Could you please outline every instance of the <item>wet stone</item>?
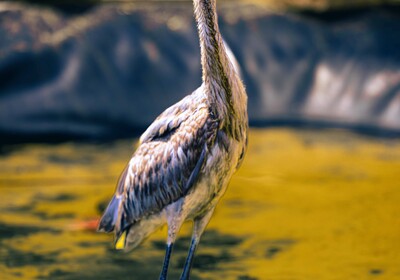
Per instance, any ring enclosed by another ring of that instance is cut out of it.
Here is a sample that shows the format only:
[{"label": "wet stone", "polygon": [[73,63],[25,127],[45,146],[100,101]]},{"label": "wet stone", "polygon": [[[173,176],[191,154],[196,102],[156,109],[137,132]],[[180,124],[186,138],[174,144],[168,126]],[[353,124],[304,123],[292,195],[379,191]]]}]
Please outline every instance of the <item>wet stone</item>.
[{"label": "wet stone", "polygon": [[0,221],[0,230],[1,228],[0,240],[5,239],[19,237],[24,237],[41,232],[46,232],[56,233],[60,232],[54,229],[41,227],[29,226],[13,225],[2,223]]},{"label": "wet stone", "polygon": [[7,212],[20,213],[31,212],[34,208],[34,203],[28,205],[14,206],[8,207],[3,210]]},{"label": "wet stone", "polygon": [[7,248],[7,257],[0,261],[3,263],[8,267],[12,268],[13,267],[21,267],[30,265],[33,263],[40,266],[41,265],[45,265],[54,263],[56,258],[59,254],[59,252],[56,252],[49,254],[44,255],[31,252],[25,252],[11,248]]},{"label": "wet stone", "polygon": [[236,236],[225,234],[223,234],[219,232],[214,230],[209,230],[211,231],[206,231],[203,236],[201,242],[202,246],[219,247],[232,246],[236,246],[240,244],[245,240],[241,238]]},{"label": "wet stone", "polygon": [[258,278],[249,276],[247,275],[242,275],[238,277],[237,280],[258,280]]},{"label": "wet stone", "polygon": [[57,279],[70,275],[71,273],[67,271],[59,269],[54,269],[56,270],[51,271],[48,277],[48,279]]},{"label": "wet stone", "polygon": [[[207,254],[197,254],[194,259],[193,268],[201,270],[215,270],[218,266],[219,264],[224,263],[230,262],[235,258],[229,252],[225,251],[224,251],[217,255]],[[178,267],[182,267],[183,266],[185,262],[185,258],[181,258],[179,262],[177,263],[179,263]]]},{"label": "wet stone", "polygon": [[266,253],[266,257],[270,259],[274,258],[276,255],[277,254],[282,251],[282,248],[274,246],[273,246],[269,248],[268,248]]},{"label": "wet stone", "polygon": [[84,248],[101,247],[99,246],[104,247],[106,246],[110,243],[107,241],[103,242],[81,242],[77,243],[77,246]]},{"label": "wet stone", "polygon": [[84,164],[92,164],[95,159],[89,155],[83,156],[82,155],[74,157],[71,157],[59,155],[52,154],[54,155],[49,155],[43,158],[43,160],[47,161],[47,162],[60,165],[65,165]]},{"label": "wet stone", "polygon": [[55,202],[66,202],[76,200],[78,197],[75,195],[70,194],[66,193],[62,193],[55,196],[49,196],[41,194],[36,195],[34,198],[34,200],[38,201]]},{"label": "wet stone", "polygon": [[34,212],[33,214],[38,217],[42,219],[42,220],[46,220],[63,219],[70,219],[75,217],[75,214],[71,213],[64,213],[54,214],[50,214],[46,212]]},{"label": "wet stone", "polygon": [[370,272],[371,275],[379,275],[383,273],[383,270],[379,269],[371,269]]},{"label": "wet stone", "polygon": [[267,248],[265,252],[265,258],[270,259],[275,258],[277,254],[281,253],[281,252],[286,250],[292,246],[295,242],[294,240],[288,239],[280,239],[276,240],[268,240],[266,243]]}]

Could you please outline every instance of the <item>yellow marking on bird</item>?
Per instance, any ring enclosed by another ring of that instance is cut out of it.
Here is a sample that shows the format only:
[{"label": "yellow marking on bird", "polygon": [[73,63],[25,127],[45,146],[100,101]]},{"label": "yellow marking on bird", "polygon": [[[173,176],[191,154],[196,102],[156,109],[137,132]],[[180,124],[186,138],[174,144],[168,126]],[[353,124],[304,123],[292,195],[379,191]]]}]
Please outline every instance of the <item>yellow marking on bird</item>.
[{"label": "yellow marking on bird", "polygon": [[115,249],[120,250],[121,250],[125,249],[126,239],[126,231],[123,232],[123,233],[118,239],[115,244]]}]

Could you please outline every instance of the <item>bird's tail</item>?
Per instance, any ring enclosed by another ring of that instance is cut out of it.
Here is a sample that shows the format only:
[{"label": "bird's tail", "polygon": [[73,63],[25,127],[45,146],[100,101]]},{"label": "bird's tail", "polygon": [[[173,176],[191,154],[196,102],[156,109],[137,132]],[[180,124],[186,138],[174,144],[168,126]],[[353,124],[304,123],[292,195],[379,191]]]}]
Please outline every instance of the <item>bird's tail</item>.
[{"label": "bird's tail", "polygon": [[[121,214],[122,217],[119,217],[119,206],[122,199],[114,195],[103,215],[99,223],[98,228],[98,232],[105,232],[109,233],[115,230],[115,248],[121,250],[130,251],[136,247],[153,232],[158,228],[162,226],[163,222],[162,215],[159,213],[145,219],[130,223],[129,223],[123,218],[124,213]],[[117,224],[118,216],[121,220]]]},{"label": "bird's tail", "polygon": [[105,211],[99,223],[98,227],[98,231],[102,232],[106,232],[108,233],[113,231],[118,217],[118,211],[121,199],[117,197],[114,195],[111,201]]},{"label": "bird's tail", "polygon": [[154,216],[146,218],[129,225],[123,232],[120,236],[116,238],[115,243],[115,249],[122,249],[126,251],[129,251],[135,248],[145,240],[149,235],[162,226],[164,222],[161,215],[154,215]]}]

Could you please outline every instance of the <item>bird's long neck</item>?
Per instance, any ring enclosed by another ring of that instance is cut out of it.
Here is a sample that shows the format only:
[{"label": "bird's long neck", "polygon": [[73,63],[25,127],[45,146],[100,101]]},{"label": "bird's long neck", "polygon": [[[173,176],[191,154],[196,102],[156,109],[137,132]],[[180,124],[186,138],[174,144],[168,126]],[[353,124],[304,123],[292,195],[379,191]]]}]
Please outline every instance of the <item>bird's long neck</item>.
[{"label": "bird's long neck", "polygon": [[230,111],[234,110],[232,95],[232,77],[237,78],[233,67],[227,55],[221,35],[219,31],[216,10],[216,0],[193,0],[195,13],[199,35],[201,51],[201,58],[203,82],[212,108],[218,109],[217,114],[226,116],[232,113]]}]

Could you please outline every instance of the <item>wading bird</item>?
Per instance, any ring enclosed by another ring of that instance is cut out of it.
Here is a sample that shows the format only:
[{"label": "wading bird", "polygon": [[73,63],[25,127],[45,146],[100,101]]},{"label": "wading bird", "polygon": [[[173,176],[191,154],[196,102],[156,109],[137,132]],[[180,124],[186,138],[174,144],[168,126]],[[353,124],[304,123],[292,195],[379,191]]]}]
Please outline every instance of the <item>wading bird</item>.
[{"label": "wading bird", "polygon": [[99,224],[99,231],[115,232],[116,242],[123,240],[126,249],[134,248],[147,236],[166,223],[168,227],[168,233],[165,257],[160,279],[166,279],[172,247],[183,222],[187,220],[193,220],[193,231],[191,244],[181,277],[188,280],[195,251],[201,236],[212,215],[217,203],[224,193],[232,175],[239,167],[244,157],[247,145],[248,118],[247,113],[247,96],[243,85],[228,55],[219,30],[216,11],[216,0],[193,0],[195,14],[200,42],[203,83],[197,90],[163,112],[149,127],[141,137],[139,145],[120,177],[116,191]]}]

